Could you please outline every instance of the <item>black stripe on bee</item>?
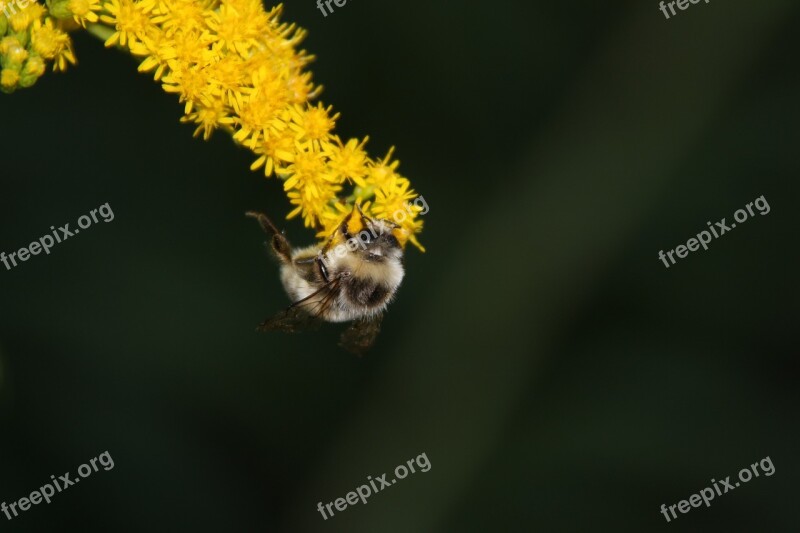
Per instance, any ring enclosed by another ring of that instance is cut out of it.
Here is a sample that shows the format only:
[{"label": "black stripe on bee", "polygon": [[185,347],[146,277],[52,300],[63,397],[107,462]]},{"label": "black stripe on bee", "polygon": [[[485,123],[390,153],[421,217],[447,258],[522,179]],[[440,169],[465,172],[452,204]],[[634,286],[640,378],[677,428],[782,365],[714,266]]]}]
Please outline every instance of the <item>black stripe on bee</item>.
[{"label": "black stripe on bee", "polygon": [[368,298],[367,304],[371,306],[375,306],[383,303],[387,298],[389,294],[389,290],[381,285],[377,285],[373,291]]},{"label": "black stripe on bee", "polygon": [[370,280],[366,280],[354,278],[344,286],[344,291],[348,299],[359,304],[372,307],[383,303],[387,298],[389,294],[389,290],[385,287]]}]

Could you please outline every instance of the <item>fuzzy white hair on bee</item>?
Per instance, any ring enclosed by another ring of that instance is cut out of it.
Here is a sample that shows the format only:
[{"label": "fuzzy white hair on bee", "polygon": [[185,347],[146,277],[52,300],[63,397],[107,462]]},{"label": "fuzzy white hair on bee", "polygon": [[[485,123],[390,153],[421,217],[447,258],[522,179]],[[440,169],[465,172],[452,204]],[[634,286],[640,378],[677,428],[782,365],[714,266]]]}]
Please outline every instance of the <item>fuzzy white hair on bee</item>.
[{"label": "fuzzy white hair on bee", "polygon": [[287,294],[293,303],[288,309],[263,322],[258,328],[261,332],[274,330],[293,332],[313,327],[320,322],[352,322],[351,326],[343,333],[340,344],[351,352],[361,355],[370,348],[378,334],[383,313],[394,298],[404,276],[402,247],[394,233],[399,226],[387,220],[370,218],[363,213],[357,203],[352,211],[346,215],[331,236],[321,245],[295,249],[264,213],[250,212],[245,214],[256,219],[271,238],[270,247],[280,266],[280,279]]}]

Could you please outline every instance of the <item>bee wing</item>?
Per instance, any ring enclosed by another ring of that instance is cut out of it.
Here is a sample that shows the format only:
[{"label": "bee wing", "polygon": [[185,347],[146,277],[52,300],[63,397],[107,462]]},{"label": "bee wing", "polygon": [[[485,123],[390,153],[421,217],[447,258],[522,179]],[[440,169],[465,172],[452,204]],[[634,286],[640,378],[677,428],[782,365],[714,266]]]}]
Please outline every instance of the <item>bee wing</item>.
[{"label": "bee wing", "polygon": [[300,331],[317,329],[322,321],[310,315],[301,308],[293,306],[265,320],[257,327],[257,331],[261,332],[272,331],[281,331],[287,333],[294,333]]},{"label": "bee wing", "polygon": [[380,330],[383,315],[381,313],[372,316],[358,319],[352,322],[348,328],[341,335],[339,345],[346,350],[360,357],[364,355],[373,345]]},{"label": "bee wing", "polygon": [[340,288],[340,278],[337,277],[329,281],[316,291],[305,298],[294,303],[287,309],[264,321],[258,326],[257,331],[280,331],[291,333],[303,330],[317,329],[323,321],[322,317],[335,300]]}]

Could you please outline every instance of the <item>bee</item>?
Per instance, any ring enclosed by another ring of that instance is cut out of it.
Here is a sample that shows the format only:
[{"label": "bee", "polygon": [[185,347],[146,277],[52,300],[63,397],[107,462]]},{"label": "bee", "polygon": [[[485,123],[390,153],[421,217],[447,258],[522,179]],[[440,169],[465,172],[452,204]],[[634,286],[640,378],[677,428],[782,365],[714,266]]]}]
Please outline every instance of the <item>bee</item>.
[{"label": "bee", "polygon": [[400,227],[386,219],[373,219],[365,215],[357,203],[324,244],[295,249],[264,213],[247,212],[246,216],[255,218],[270,239],[271,248],[280,265],[280,276],[284,289],[293,303],[286,309],[261,323],[256,330],[292,332],[316,327],[322,322],[352,322],[340,337],[340,347],[360,356],[367,352],[377,337],[384,312],[393,299],[404,277],[403,252],[395,233]]}]

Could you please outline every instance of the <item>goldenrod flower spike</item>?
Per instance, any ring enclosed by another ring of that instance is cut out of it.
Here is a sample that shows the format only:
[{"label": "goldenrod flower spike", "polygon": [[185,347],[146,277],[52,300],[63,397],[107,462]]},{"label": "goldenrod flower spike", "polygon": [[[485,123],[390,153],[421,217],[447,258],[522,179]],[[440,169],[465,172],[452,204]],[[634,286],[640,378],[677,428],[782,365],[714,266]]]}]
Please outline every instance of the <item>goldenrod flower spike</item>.
[{"label": "goldenrod flower spike", "polygon": [[303,70],[313,57],[298,49],[306,31],[279,21],[282,5],[266,11],[260,0],[48,0],[48,10],[36,3],[7,17],[0,15],[0,88],[5,92],[32,85],[44,71],[45,62],[52,62],[57,71],[76,61],[67,31],[84,27],[108,46],[119,46],[140,60],[139,71],[150,73],[166,92],[176,94],[184,105],[183,122],[196,124],[194,135],[209,139],[218,128],[230,134],[236,143],[252,151],[255,158],[250,168],[281,179],[292,209],[286,218],[301,217],[307,227],[317,229],[319,238],[326,238],[358,203],[367,216],[391,219],[396,212],[404,212],[395,234],[403,246],[409,241],[422,250],[415,236],[421,231],[420,208],[408,204],[417,196],[407,179],[397,172],[399,162],[393,159],[393,149],[381,160],[372,160],[364,150],[367,138],[342,141],[334,132],[339,113],[321,103],[310,104],[322,89],[311,82],[311,74]]}]

